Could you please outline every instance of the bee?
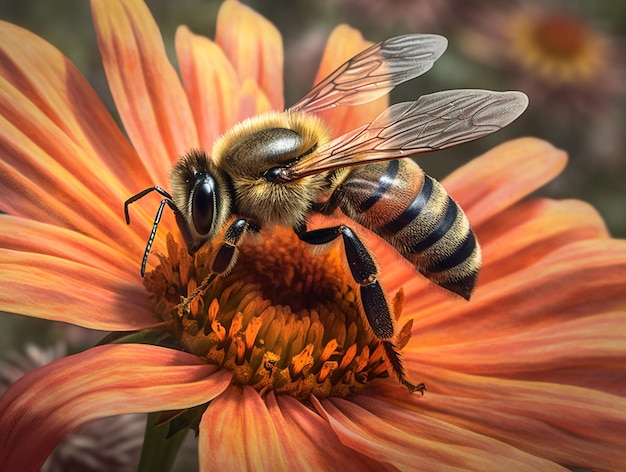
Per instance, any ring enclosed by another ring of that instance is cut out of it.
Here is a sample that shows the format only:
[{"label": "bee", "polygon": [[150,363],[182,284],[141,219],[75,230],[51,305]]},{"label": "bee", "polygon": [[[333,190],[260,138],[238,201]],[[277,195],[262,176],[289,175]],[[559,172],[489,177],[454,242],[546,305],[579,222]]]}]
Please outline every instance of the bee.
[{"label": "bee", "polygon": [[436,180],[425,174],[410,157],[454,146],[491,134],[512,122],[525,110],[528,100],[522,92],[498,92],[482,90],[449,90],[421,96],[417,101],[393,104],[373,121],[337,138],[316,113],[338,106],[352,106],[369,102],[387,93],[397,85],[427,72],[448,46],[446,38],[436,35],[409,34],[390,38],[369,47],[343,64],[286,111],[266,113],[241,121],[217,140],[210,155],[204,150],[191,150],[177,160],[171,173],[171,194],[155,185],[129,198],[124,204],[126,222],[130,224],[128,206],[154,190],[163,197],[142,259],[141,274],[145,275],[146,264],[165,205],[173,211],[190,256],[207,242],[222,238],[211,265],[211,273],[181,305],[184,309],[218,277],[228,273],[237,259],[238,246],[250,235],[276,225],[290,227],[301,240],[311,245],[324,245],[339,238],[343,243],[347,265],[360,296],[363,314],[375,337],[382,343],[393,372],[410,391],[424,391],[424,384],[414,385],[407,380],[402,360],[394,342],[396,332],[391,305],[379,281],[379,268],[367,247],[348,223],[308,231],[306,218],[315,213],[328,215],[338,211],[383,238],[432,282],[469,300],[481,265],[480,246],[463,211]]}]

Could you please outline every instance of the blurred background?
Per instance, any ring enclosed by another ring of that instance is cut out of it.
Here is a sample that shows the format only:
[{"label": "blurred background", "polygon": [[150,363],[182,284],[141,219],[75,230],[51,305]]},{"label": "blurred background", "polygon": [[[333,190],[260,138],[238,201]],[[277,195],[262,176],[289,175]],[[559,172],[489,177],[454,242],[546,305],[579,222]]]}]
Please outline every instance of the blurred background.
[{"label": "blurred background", "polygon": [[[507,139],[527,135],[542,137],[568,152],[571,161],[563,174],[537,194],[557,198],[578,198],[590,202],[604,218],[613,237],[626,237],[626,76],[625,68],[626,4],[623,0],[542,0],[288,0],[272,1],[242,0],[275,24],[284,37],[286,105],[293,103],[310,88],[328,35],[337,24],[347,23],[360,30],[366,38],[374,42],[402,33],[439,33],[449,38],[448,50],[431,71],[394,91],[392,101],[414,100],[421,94],[451,88],[483,88],[497,90],[523,90],[530,98],[530,108],[520,119],[495,135],[456,149],[425,156],[417,160],[429,174],[439,179],[465,162]],[[105,81],[87,0],[0,0],[0,18],[27,28],[52,43],[67,55],[85,75],[115,115],[115,109]],[[80,349],[100,339],[101,333],[87,334],[80,329],[14,316],[1,316],[0,321],[0,360],[10,351],[22,349],[26,340],[45,346],[62,341],[71,352]],[[195,33],[213,37],[220,0],[146,0],[159,25],[171,59],[176,63],[173,41],[176,28],[185,23]],[[6,364],[0,364],[0,377]]]}]

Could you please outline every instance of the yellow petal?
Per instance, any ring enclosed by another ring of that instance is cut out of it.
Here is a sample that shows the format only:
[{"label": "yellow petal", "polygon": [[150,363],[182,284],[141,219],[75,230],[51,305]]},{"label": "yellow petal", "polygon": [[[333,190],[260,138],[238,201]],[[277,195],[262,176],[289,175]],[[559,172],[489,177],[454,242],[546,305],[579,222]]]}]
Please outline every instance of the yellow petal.
[{"label": "yellow petal", "polygon": [[283,85],[283,48],[281,35],[273,25],[253,10],[235,0],[228,0],[223,3],[218,15],[216,30],[216,42],[222,49],[238,73],[241,82],[247,79],[253,79],[267,97],[273,110],[283,110],[284,106]]}]

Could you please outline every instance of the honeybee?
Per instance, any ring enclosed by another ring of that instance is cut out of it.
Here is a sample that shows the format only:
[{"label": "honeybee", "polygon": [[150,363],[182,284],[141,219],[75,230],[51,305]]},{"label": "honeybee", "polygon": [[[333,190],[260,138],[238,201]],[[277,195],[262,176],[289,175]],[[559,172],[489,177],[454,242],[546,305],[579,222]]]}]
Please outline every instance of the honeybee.
[{"label": "honeybee", "polygon": [[392,88],[429,70],[447,47],[447,40],[440,35],[419,35],[396,36],[369,47],[343,64],[285,112],[267,112],[240,122],[217,140],[210,155],[204,150],[191,150],[177,160],[171,173],[171,194],[157,185],[144,190],[125,201],[125,220],[130,223],[128,206],[154,190],[163,197],[143,257],[140,274],[145,275],[146,264],[165,204],[172,209],[191,256],[204,244],[221,236],[221,243],[212,262],[212,272],[189,297],[182,301],[183,308],[204,291],[215,278],[229,272],[237,258],[237,248],[248,235],[275,225],[290,226],[301,240],[312,245],[324,245],[338,238],[342,240],[349,269],[360,294],[364,315],[375,336],[383,345],[393,372],[410,391],[424,391],[424,384],[414,385],[407,380],[400,355],[394,343],[395,327],[390,303],[379,282],[379,269],[374,259],[355,231],[346,224],[307,231],[307,217],[315,213],[330,214],[337,210],[382,237],[432,282],[467,299],[472,293],[481,263],[480,247],[463,211],[436,180],[426,175],[410,157],[464,143],[493,133],[516,119],[526,108],[528,100],[522,92],[497,92],[481,90],[451,90],[421,96],[417,101],[393,104],[373,121],[337,138],[331,139],[331,130],[315,113],[339,106],[353,106],[371,101],[389,92]]}]

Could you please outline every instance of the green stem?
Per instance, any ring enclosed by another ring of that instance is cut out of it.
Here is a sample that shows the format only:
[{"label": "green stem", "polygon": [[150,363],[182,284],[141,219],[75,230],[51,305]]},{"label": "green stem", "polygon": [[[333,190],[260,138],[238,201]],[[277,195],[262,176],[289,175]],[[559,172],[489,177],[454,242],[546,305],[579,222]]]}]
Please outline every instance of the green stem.
[{"label": "green stem", "polygon": [[156,426],[160,413],[149,413],[147,422],[143,446],[139,465],[138,472],[169,472],[173,466],[178,452],[188,432],[188,428],[180,430],[167,439],[169,428],[167,423]]}]

